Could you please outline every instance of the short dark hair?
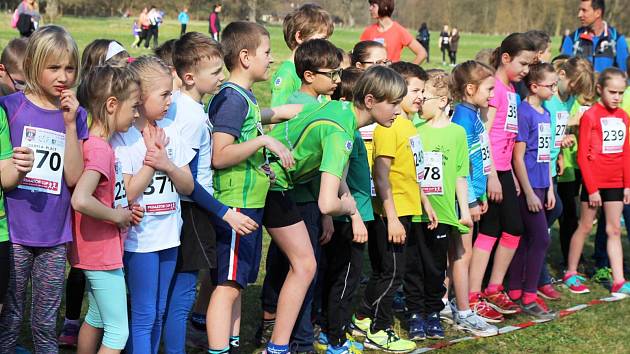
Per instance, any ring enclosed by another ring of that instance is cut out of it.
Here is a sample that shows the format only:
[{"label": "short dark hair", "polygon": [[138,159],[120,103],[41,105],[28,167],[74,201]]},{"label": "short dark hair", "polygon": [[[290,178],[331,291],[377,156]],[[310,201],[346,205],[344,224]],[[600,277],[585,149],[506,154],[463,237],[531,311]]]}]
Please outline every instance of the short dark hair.
[{"label": "short dark hair", "polygon": [[408,62],[401,61],[394,63],[389,67],[401,75],[405,80],[408,85],[409,79],[413,78],[417,78],[423,81],[428,81],[428,74],[419,65]]},{"label": "short dark hair", "polygon": [[384,45],[379,42],[368,40],[356,43],[354,47],[350,53],[351,61],[351,66],[355,66],[357,62],[360,63],[364,62],[370,55],[370,49],[376,47],[385,49]]},{"label": "short dark hair", "polygon": [[300,32],[302,39],[307,39],[313,35],[321,31],[326,33],[326,38],[330,37],[334,30],[334,23],[329,13],[319,5],[315,4],[305,4],[294,11],[286,15],[283,21],[283,33],[285,42],[291,51],[298,46],[295,36],[297,32]]},{"label": "short dark hair", "polygon": [[525,35],[529,37],[529,39],[533,42],[535,46],[538,51],[543,51],[547,49],[551,42],[551,38],[547,32],[540,30],[532,30],[525,32]]},{"label": "short dark hair", "polygon": [[261,25],[254,22],[244,21],[233,21],[223,31],[221,44],[223,49],[225,65],[228,71],[232,71],[237,65],[240,52],[245,49],[251,52],[255,52],[261,44],[261,37],[264,36],[270,37],[269,32]]},{"label": "short dark hair", "polygon": [[391,17],[394,11],[395,5],[395,0],[367,0],[370,5],[374,4],[378,5],[379,8],[378,13],[379,17]]},{"label": "short dark hair", "polygon": [[354,99],[353,90],[356,83],[363,72],[364,71],[360,69],[355,67],[350,67],[342,70],[341,80],[340,84],[336,86],[335,92],[331,95],[331,99],[335,100],[339,100],[343,99],[346,101],[352,102]]},{"label": "short dark hair", "polygon": [[303,80],[305,71],[316,71],[323,68],[330,69],[335,69],[339,67],[343,58],[342,52],[333,44],[327,40],[323,39],[313,39],[303,43],[297,48],[294,61],[297,75]]},{"label": "short dark hair", "polygon": [[601,10],[602,17],[604,16],[605,12],[605,0],[582,0],[582,2],[590,1],[592,9],[595,10]]},{"label": "short dark hair", "polygon": [[0,56],[0,64],[3,64],[8,72],[16,72],[24,70],[22,64],[28,43],[26,38],[15,38],[10,41],[3,50]]},{"label": "short dark hair", "polygon": [[544,79],[546,74],[551,73],[556,73],[555,69],[553,65],[549,63],[539,63],[530,65],[528,75],[524,79],[526,84],[529,89],[533,83],[535,84]]},{"label": "short dark hair", "polygon": [[172,59],[173,65],[179,77],[183,80],[184,73],[188,70],[192,70],[203,60],[209,60],[217,58],[223,60],[223,53],[219,44],[215,41],[206,35],[198,32],[189,32],[176,41],[175,40],[172,55]]},{"label": "short dark hair", "polygon": [[160,58],[162,61],[170,67],[174,67],[173,61],[174,47],[176,39],[169,39],[157,47],[153,50],[156,57]]}]

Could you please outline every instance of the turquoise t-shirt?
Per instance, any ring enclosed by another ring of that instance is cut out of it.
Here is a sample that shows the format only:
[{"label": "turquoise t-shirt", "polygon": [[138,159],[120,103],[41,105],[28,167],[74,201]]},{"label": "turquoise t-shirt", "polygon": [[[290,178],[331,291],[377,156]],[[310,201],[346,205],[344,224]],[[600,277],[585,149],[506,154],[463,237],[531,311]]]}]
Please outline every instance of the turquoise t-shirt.
[{"label": "turquoise t-shirt", "polygon": [[566,127],[575,98],[576,97],[570,96],[565,103],[563,102],[558,95],[554,95],[551,99],[543,103],[544,108],[548,110],[550,114],[551,138],[551,154],[550,167],[552,171],[552,177],[556,177],[557,171],[556,166],[558,157],[561,151],[560,143],[565,134]]}]

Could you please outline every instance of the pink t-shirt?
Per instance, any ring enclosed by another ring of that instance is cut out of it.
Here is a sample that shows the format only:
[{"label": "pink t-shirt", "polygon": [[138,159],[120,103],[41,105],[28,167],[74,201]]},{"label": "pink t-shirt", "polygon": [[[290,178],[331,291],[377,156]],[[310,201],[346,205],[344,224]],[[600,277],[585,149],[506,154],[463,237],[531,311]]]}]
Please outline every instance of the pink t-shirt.
[{"label": "pink t-shirt", "polygon": [[512,154],[518,130],[518,126],[517,111],[519,100],[514,88],[510,83],[507,87],[500,79],[495,78],[494,97],[490,100],[489,106],[496,108],[496,115],[492,126],[489,131],[489,135],[493,161],[497,171],[511,171]]},{"label": "pink t-shirt", "polygon": [[394,62],[400,61],[402,49],[407,46],[412,42],[413,38],[409,32],[398,23],[394,21],[391,27],[384,32],[380,32],[377,24],[372,24],[365,29],[360,38],[361,41],[370,40],[382,43],[386,49],[388,59]]},{"label": "pink t-shirt", "polygon": [[[74,241],[71,245],[69,253],[70,264],[74,267],[89,270],[110,270],[122,268],[123,247],[124,241],[122,233],[115,224],[88,216],[75,211],[73,215],[74,227]],[[114,152],[109,143],[102,138],[90,135],[83,145],[84,169],[96,171],[101,174],[101,178],[93,196],[107,207],[112,207],[114,202],[114,190],[116,181]]]}]

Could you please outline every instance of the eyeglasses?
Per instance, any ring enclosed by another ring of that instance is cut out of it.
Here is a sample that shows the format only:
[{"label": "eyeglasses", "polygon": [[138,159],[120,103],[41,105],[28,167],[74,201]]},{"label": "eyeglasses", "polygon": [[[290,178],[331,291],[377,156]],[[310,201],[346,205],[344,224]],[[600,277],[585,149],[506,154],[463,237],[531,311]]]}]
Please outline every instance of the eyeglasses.
[{"label": "eyeglasses", "polygon": [[558,84],[556,81],[555,83],[548,85],[544,85],[539,83],[537,84],[538,86],[547,88],[551,90],[555,89],[556,87],[557,89]]},{"label": "eyeglasses", "polygon": [[26,87],[26,82],[22,80],[14,80],[8,71],[6,71],[6,72],[14,87],[16,91],[23,91]]},{"label": "eyeglasses", "polygon": [[341,79],[342,69],[336,69],[338,70],[326,71],[328,72],[318,71],[313,71],[314,73],[319,74],[326,76],[331,80],[334,81],[340,79]]},{"label": "eyeglasses", "polygon": [[365,64],[380,65],[389,66],[392,62],[391,60],[387,59],[383,60],[373,61],[360,61],[360,63]]}]

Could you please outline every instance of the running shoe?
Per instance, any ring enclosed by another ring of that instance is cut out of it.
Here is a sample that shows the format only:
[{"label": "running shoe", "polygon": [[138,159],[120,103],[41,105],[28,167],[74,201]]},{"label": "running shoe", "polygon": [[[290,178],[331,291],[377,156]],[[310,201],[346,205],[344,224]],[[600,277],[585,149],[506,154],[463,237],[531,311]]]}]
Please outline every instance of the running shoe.
[{"label": "running shoe", "polygon": [[426,337],[426,329],[425,322],[421,315],[417,313],[413,313],[410,317],[408,321],[408,335],[410,340],[415,341],[424,340]]},{"label": "running shoe", "polygon": [[502,287],[500,287],[499,291],[493,294],[489,294],[485,293],[484,295],[489,305],[493,308],[500,313],[505,314],[518,314],[521,310],[519,306],[509,298],[509,296],[504,292]]},{"label": "running shoe", "polygon": [[498,328],[495,326],[487,323],[484,319],[473,312],[465,317],[461,317],[456,311],[455,316],[455,327],[460,330],[474,335],[480,337],[486,337],[493,336],[498,334]]},{"label": "running shoe", "polygon": [[522,312],[525,314],[536,317],[536,318],[544,320],[551,320],[557,317],[557,314],[549,309],[543,299],[537,297],[536,301],[526,305],[521,303]]},{"label": "running shoe", "polygon": [[314,346],[315,350],[319,353],[322,353],[327,351],[329,347],[333,347],[331,344],[330,346],[327,336],[324,332],[320,332],[315,342],[314,341]]},{"label": "running shoe", "polygon": [[551,301],[559,300],[561,297],[561,293],[556,290],[552,284],[546,284],[538,288],[537,294],[542,297],[548,300],[553,300]]},{"label": "running shoe", "polygon": [[60,335],[58,339],[59,346],[66,347],[71,347],[73,348],[77,346],[78,341],[78,337],[80,326],[70,323],[65,322],[63,326]]},{"label": "running shoe", "polygon": [[469,303],[471,310],[487,322],[492,323],[499,323],[505,320],[504,319],[503,315],[492,308],[480,294],[476,299],[469,300]]},{"label": "running shoe", "polygon": [[456,311],[456,307],[450,302],[443,299],[444,307],[440,312],[440,318],[449,324],[453,324],[454,322],[454,311]]},{"label": "running shoe", "polygon": [[590,290],[582,283],[587,280],[584,277],[577,274],[574,274],[569,276],[565,275],[563,279],[564,283],[572,293],[581,294],[590,292]]},{"label": "running shoe", "polygon": [[275,325],[275,320],[262,320],[255,334],[255,342],[258,347],[262,347],[267,345],[271,338]]},{"label": "running shoe", "polygon": [[404,353],[412,351],[416,348],[416,344],[412,341],[400,338],[391,327],[390,328],[373,333],[369,330],[366,337],[366,347],[382,351],[397,353]]},{"label": "running shoe", "polygon": [[611,295],[615,297],[620,299],[629,297],[630,295],[630,282],[624,282],[624,283],[617,286],[613,286],[612,288]]},{"label": "running shoe", "polygon": [[440,322],[440,318],[438,312],[431,314],[427,316],[426,321],[426,337],[433,339],[440,339],[444,338],[444,331],[442,326]]},{"label": "running shoe", "polygon": [[359,350],[355,347],[353,345],[350,340],[346,340],[342,345],[338,347],[331,344],[330,343],[325,351],[326,354],[361,354],[363,350]]},{"label": "running shoe", "polygon": [[356,331],[361,334],[361,335],[366,336],[369,331],[371,324],[371,319],[367,317],[363,319],[358,319],[355,314],[354,316],[353,314],[351,325],[353,331]]}]

